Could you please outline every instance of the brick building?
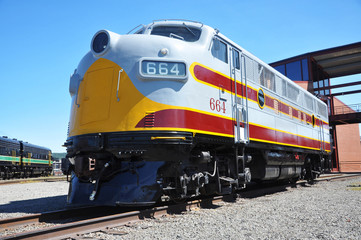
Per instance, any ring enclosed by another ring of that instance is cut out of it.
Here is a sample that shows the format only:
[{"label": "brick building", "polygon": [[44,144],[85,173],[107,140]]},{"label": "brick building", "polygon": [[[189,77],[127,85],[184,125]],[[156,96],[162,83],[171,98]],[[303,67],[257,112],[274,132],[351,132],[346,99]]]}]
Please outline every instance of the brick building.
[{"label": "brick building", "polygon": [[[329,107],[329,119],[331,130],[333,150],[332,157],[333,171],[348,172],[361,172],[361,146],[359,128],[358,123],[361,123],[361,98],[359,105],[352,106],[348,106],[338,99],[336,96],[361,93],[361,81],[344,84],[339,84],[331,86],[330,79],[361,73],[361,42],[351,44],[304,54],[269,64],[305,89],[316,95],[327,103]],[[356,86],[356,90],[338,93],[332,93],[332,89],[347,87],[350,86]]]}]

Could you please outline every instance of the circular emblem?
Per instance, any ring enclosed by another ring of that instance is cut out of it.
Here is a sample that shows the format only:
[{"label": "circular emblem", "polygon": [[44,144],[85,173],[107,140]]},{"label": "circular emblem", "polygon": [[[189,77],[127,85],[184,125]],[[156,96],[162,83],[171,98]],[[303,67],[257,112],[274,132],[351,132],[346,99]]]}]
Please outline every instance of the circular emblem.
[{"label": "circular emblem", "polygon": [[315,117],[316,116],[312,115],[312,126],[314,127],[316,123]]},{"label": "circular emblem", "polygon": [[257,100],[259,107],[263,109],[265,105],[265,96],[264,92],[260,87],[259,91],[258,89]]}]

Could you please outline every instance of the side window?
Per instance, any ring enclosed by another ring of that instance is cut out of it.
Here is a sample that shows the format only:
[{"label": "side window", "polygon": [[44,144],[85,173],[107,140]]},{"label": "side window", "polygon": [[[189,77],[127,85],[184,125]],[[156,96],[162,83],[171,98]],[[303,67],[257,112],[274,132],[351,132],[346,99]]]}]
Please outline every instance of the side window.
[{"label": "side window", "polygon": [[287,83],[287,97],[291,100],[297,102],[300,94],[299,89],[298,89],[294,86],[289,83]]},{"label": "side window", "polygon": [[276,87],[275,86],[275,75],[271,71],[264,67],[260,64],[259,63],[258,68],[260,80],[260,84],[265,87],[273,91],[275,91]]},{"label": "side window", "polygon": [[282,80],[282,96],[287,97],[287,85],[285,80],[283,78]]},{"label": "side window", "polygon": [[240,55],[238,51],[234,49],[232,49],[233,61],[233,67],[234,67],[238,69],[240,69]]},{"label": "side window", "polygon": [[321,116],[326,117],[327,117],[327,107],[322,104],[321,102],[317,102],[318,112]]},{"label": "side window", "polygon": [[276,75],[276,82],[275,80],[276,91],[278,94],[283,96],[286,97],[286,84],[285,80],[280,77]]},{"label": "side window", "polygon": [[226,63],[228,63],[227,45],[223,42],[218,39],[219,38],[214,38],[213,41],[211,52],[213,56]]},{"label": "side window", "polygon": [[313,102],[311,97],[305,94],[304,97],[304,107],[308,108],[306,109],[312,111],[313,111]]}]

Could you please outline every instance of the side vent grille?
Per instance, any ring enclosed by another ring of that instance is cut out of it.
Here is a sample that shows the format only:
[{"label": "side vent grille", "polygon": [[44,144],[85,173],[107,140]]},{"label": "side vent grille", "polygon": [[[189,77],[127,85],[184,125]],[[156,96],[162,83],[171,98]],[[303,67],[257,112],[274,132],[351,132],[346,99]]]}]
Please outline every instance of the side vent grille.
[{"label": "side vent grille", "polygon": [[154,127],[155,117],[155,112],[146,112],[145,120],[144,124],[145,126],[143,127]]}]

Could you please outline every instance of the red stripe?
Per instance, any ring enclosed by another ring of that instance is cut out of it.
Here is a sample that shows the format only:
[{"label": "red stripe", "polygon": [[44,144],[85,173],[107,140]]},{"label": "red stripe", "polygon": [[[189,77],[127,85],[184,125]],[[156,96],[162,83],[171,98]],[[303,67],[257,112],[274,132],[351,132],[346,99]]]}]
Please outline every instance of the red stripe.
[{"label": "red stripe", "polygon": [[[197,64],[194,68],[194,74],[197,79],[204,82],[212,85],[218,88],[221,88],[233,93],[234,93],[234,81],[230,77],[226,77],[222,75],[203,67],[198,65]],[[247,88],[248,92],[248,98],[254,101],[257,101],[257,91],[254,90],[250,88]],[[242,96],[246,95],[245,94],[245,86],[239,83],[237,83],[237,95]]]},{"label": "red stripe", "polygon": [[[204,82],[212,85],[218,88],[222,88],[230,92],[234,93],[234,81],[230,77],[226,77],[220,74],[199,65],[194,65],[194,74],[197,79]],[[247,88],[247,94],[248,99],[252,100],[257,102],[257,95],[258,93],[255,89]],[[284,102],[279,102],[279,111],[285,114],[289,114],[289,106],[283,103]],[[237,95],[241,96],[245,96],[245,86],[237,82]],[[272,97],[266,95],[265,101],[265,105],[271,108],[274,108],[274,102]],[[298,110],[292,107],[292,117],[298,118]],[[310,115],[306,114],[307,122],[312,123]],[[315,126],[320,126],[320,122],[317,118]],[[324,122],[325,126],[328,124]]]},{"label": "red stripe", "polygon": [[274,108],[274,99],[270,97],[267,95],[265,97],[265,105],[269,107]]},{"label": "red stripe", "polygon": [[216,88],[220,87],[228,91],[233,92],[233,85],[230,83],[234,82],[229,78],[231,77],[226,77],[222,75],[203,67],[198,65],[197,64],[194,68],[194,73],[195,77],[199,80],[215,86]]},{"label": "red stripe", "polygon": [[[223,134],[233,135],[233,120],[226,119],[214,116],[192,111],[177,109],[168,109],[155,112],[155,116],[154,127],[179,128],[183,128],[192,129],[211,132]],[[136,128],[144,127],[146,123],[144,118],[137,124]]]},{"label": "red stripe", "polygon": [[[191,129],[220,134],[234,135],[234,121],[211,115],[187,110],[177,109],[169,109],[163,110],[154,113],[154,120],[153,127],[172,128],[178,128]],[[320,141],[314,140],[288,133],[286,133],[263,127],[250,124],[250,138],[258,139],[264,141],[276,142],[282,144],[296,145],[302,147],[314,148],[319,149],[320,147]],[[147,123],[147,115],[136,126],[136,128],[145,128],[149,129],[149,125]],[[329,144],[326,144],[326,149],[330,150]]]},{"label": "red stripe", "polygon": [[[274,130],[259,126],[257,126],[250,124],[250,138],[260,139],[261,140],[265,141],[278,142],[276,143],[295,145],[304,147],[320,149],[321,145],[320,146],[321,142],[317,140],[307,138],[292,134]],[[325,143],[325,148],[330,151],[330,145],[329,143]]]}]

